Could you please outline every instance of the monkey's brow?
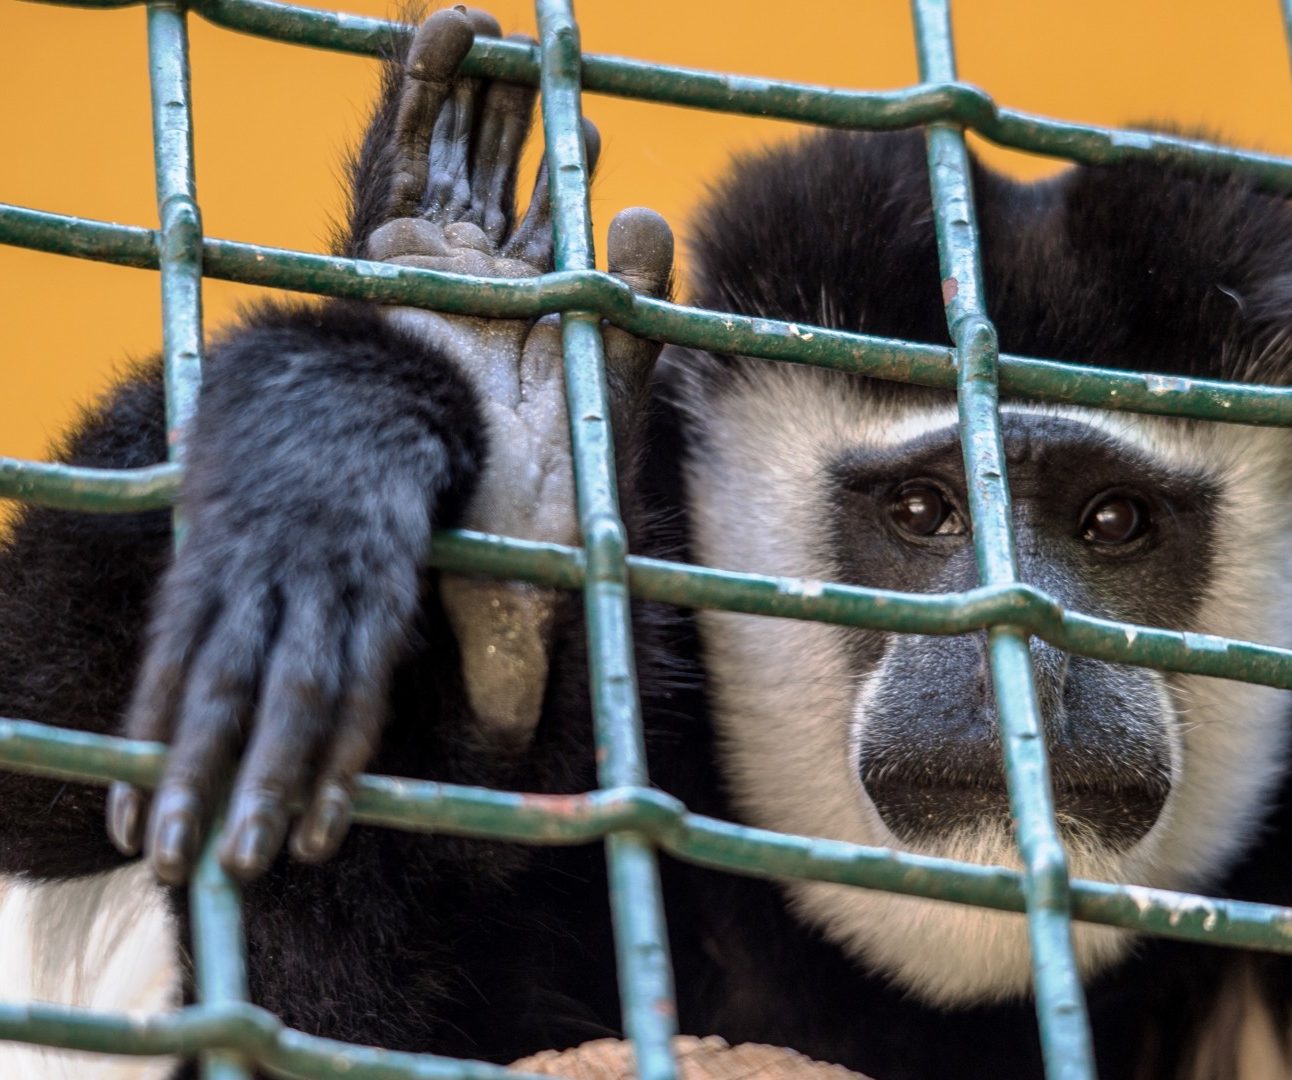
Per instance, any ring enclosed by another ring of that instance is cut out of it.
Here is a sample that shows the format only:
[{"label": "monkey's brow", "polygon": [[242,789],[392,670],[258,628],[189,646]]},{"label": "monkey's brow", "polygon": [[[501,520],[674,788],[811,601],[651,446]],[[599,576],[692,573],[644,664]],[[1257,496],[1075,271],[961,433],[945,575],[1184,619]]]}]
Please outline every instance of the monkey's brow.
[{"label": "monkey's brow", "polygon": [[[1120,440],[1099,426],[1068,417],[1001,411],[1001,429],[1008,466],[1044,472],[1049,467],[1071,470],[1073,460],[1081,460],[1083,471],[1113,475],[1131,473],[1146,486],[1167,489],[1182,486],[1194,487],[1201,479],[1194,469],[1154,457],[1132,442]],[[902,476],[923,474],[962,481],[965,472],[959,428],[952,422],[882,446],[860,444],[843,451],[832,467],[841,480],[851,485],[865,486]]]}]

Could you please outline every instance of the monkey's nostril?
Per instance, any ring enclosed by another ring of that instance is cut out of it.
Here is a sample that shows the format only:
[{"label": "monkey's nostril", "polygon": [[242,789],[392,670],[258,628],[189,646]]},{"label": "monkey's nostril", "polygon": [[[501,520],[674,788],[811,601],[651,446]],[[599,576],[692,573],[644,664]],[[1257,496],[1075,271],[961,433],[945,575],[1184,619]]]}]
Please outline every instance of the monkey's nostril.
[{"label": "monkey's nostril", "polygon": [[[992,828],[1011,829],[1013,819],[1001,762],[980,762],[975,770],[967,755],[957,757],[957,765],[890,760],[885,754],[863,755],[860,770],[862,784],[888,828],[901,840],[918,846],[958,833],[972,832]],[[1163,774],[1112,770],[1055,771],[1054,797],[1057,822],[1065,837],[1081,836],[1086,843],[1094,842],[1115,851],[1126,851],[1146,835],[1160,815],[1171,786]]]}]

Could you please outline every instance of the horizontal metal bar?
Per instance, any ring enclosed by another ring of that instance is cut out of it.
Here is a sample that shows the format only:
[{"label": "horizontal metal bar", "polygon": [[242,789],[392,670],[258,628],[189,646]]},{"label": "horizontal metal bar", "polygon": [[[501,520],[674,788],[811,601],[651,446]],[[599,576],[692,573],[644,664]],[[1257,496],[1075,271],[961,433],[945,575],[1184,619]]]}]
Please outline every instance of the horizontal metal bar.
[{"label": "horizontal metal bar", "polygon": [[[423,306],[447,311],[505,317],[530,317],[553,311],[592,311],[639,336],[715,352],[813,365],[888,380],[953,390],[957,374],[951,348],[687,307],[632,293],[620,280],[595,270],[567,271],[524,280],[481,278],[207,238],[202,249],[205,276],[322,295]],[[1016,397],[1124,411],[1266,426],[1292,426],[1292,389],[1133,372],[1001,354],[1001,392]],[[146,269],[157,269],[155,231],[0,204],[0,243]]]},{"label": "horizontal metal bar", "polygon": [[[355,821],[370,825],[545,845],[569,845],[595,842],[615,832],[641,833],[678,857],[697,864],[752,876],[821,880],[1010,911],[1023,911],[1022,879],[1016,871],[744,826],[689,812],[680,801],[654,788],[631,786],[571,795],[531,794],[367,774],[359,779],[355,805]],[[1189,941],[1292,953],[1292,908],[1204,897],[1168,890],[1073,880],[1074,913],[1079,919]],[[0,718],[0,764],[18,771],[98,783],[120,777],[149,788],[160,777],[165,745],[71,731],[29,721]],[[85,767],[70,765],[69,741],[85,752]]]},{"label": "horizontal metal bar", "polygon": [[61,509],[91,512],[132,512],[170,507],[178,493],[181,471],[178,465],[168,463],[144,468],[125,470],[89,468],[0,457],[0,498],[12,498],[34,505]]},{"label": "horizontal metal bar", "polygon": [[199,1052],[224,1051],[243,1055],[272,1076],[305,1080],[541,1080],[534,1074],[518,1072],[487,1063],[363,1046],[315,1036],[286,1027],[272,1012],[247,1004],[196,1005],[174,1012],[137,1016],[41,1004],[0,1004],[0,1039],[74,1050],[135,1056],[192,1055]]},{"label": "horizontal metal bar", "polygon": [[[983,89],[962,82],[928,83],[900,90],[862,91],[720,73],[594,54],[583,55],[583,87],[585,91],[715,111],[844,128],[894,131],[943,120],[960,124],[999,145],[1090,164],[1132,161],[1173,162],[1205,172],[1243,172],[1271,191],[1292,192],[1292,160],[1254,151],[1235,149],[1163,133],[1117,129],[1062,121],[1000,106]],[[275,40],[373,57],[384,55],[394,35],[407,36],[411,29],[398,23],[262,0],[190,0],[190,9],[219,26]],[[463,67],[467,72],[538,84],[538,48],[517,42],[481,41],[474,46]],[[143,0],[43,0],[63,6],[114,8],[132,6]]]},{"label": "horizontal metal bar", "polygon": [[[1292,650],[1212,635],[1116,622],[1069,610],[1039,588],[1023,583],[942,594],[904,593],[807,579],[740,573],[629,554],[629,589],[634,597],[688,608],[726,611],[924,635],[955,635],[1000,625],[1017,626],[1067,652],[1111,662],[1292,689]],[[439,569],[513,579],[563,589],[582,589],[587,561],[583,549],[461,530],[436,532],[428,562]]]}]

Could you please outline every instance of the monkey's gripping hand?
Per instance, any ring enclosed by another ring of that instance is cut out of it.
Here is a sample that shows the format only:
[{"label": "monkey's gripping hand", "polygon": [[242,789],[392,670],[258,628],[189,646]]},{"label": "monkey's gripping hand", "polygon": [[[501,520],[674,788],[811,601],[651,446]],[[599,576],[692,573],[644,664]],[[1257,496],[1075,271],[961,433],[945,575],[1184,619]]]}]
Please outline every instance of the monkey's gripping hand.
[{"label": "monkey's gripping hand", "polygon": [[[470,39],[468,25],[477,34],[497,35],[498,25],[480,12],[447,12],[426,22],[413,45],[395,127],[395,180],[386,221],[367,238],[367,257],[437,270],[504,277],[530,277],[551,269],[552,246],[546,166],[541,169],[525,218],[513,228],[512,211],[517,159],[533,114],[534,90],[521,86],[450,77]],[[451,357],[475,387],[485,413],[489,446],[479,486],[461,521],[467,527],[525,539],[577,544],[579,539],[557,316],[525,321],[454,317],[404,307],[392,313],[397,325]],[[466,691],[478,721],[498,746],[523,749],[537,722],[545,688],[555,595],[538,587],[445,574],[440,583],[440,597],[460,647]],[[662,217],[636,208],[621,213],[611,225],[608,249],[610,269],[639,290],[661,295],[667,288],[672,258],[672,236]],[[607,367],[621,448],[636,444],[658,346],[606,328]],[[594,166],[600,141],[590,124],[585,126],[588,161]]]},{"label": "monkey's gripping hand", "polygon": [[[151,801],[126,784],[113,785],[108,802],[108,833],[123,852],[145,851],[162,881],[185,880],[228,778],[237,768],[219,851],[225,869],[246,879],[265,871],[288,835],[292,802],[306,807],[291,831],[292,854],[313,861],[334,853],[348,828],[354,779],[371,758],[387,715],[389,679],[421,604],[422,569],[433,526],[461,525],[525,538],[578,542],[557,319],[517,321],[333,304],[318,309],[263,312],[214,350],[189,448],[183,504],[189,534],[160,591],[142,669],[124,724],[128,736],[171,742],[163,778]],[[533,110],[533,90],[455,75],[476,33],[498,33],[491,18],[454,9],[436,13],[416,33],[400,79],[368,135],[357,176],[382,192],[352,245],[369,258],[451,272],[508,277],[534,276],[551,267],[546,175],[541,172],[528,211],[517,225],[512,210],[517,163]],[[540,589],[444,576],[440,599],[461,647],[464,684],[478,723],[513,746],[526,741],[537,720],[548,669],[553,595]],[[663,294],[671,271],[672,235],[659,216],[641,210],[622,213],[610,227],[610,269],[638,289]],[[605,348],[616,421],[629,433],[638,420],[658,347],[607,327]],[[359,190],[356,205],[371,205],[372,191]]]}]

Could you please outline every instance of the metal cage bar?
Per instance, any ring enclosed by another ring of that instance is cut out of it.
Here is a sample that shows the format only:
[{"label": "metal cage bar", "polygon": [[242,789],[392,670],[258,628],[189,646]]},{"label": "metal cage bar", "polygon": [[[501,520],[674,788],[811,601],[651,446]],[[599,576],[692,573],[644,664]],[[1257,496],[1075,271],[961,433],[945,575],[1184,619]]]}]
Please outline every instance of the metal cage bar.
[{"label": "metal cage bar", "polygon": [[[1032,678],[1029,636],[1098,659],[1292,688],[1292,650],[1113,622],[1075,613],[1017,578],[997,409],[1000,392],[1044,400],[1238,423],[1292,426],[1292,390],[1147,375],[999,354],[983,294],[964,133],[969,128],[1001,144],[1086,162],[1150,159],[1247,173],[1272,191],[1292,191],[1292,161],[1168,136],[1075,125],[1012,111],[956,78],[948,0],[912,0],[922,82],[904,90],[870,93],[746,78],[582,54],[569,0],[537,0],[542,44],[478,41],[463,66],[469,72],[541,84],[553,193],[557,272],[524,282],[474,278],[203,238],[194,185],[184,9],[219,24],[283,41],[374,55],[391,28],[382,21],[258,0],[147,0],[160,230],[142,229],[0,205],[0,242],[161,271],[169,429],[176,458],[201,375],[201,276],[476,314],[522,316],[561,311],[583,548],[570,548],[465,532],[439,533],[431,564],[584,591],[601,788],[578,797],[550,797],[370,776],[360,779],[355,818],[373,825],[543,844],[606,841],[624,1015],[643,1077],[671,1079],[672,989],[654,848],[697,864],[746,875],[823,880],[1028,914],[1047,1076],[1075,1080],[1093,1076],[1088,1030],[1070,942],[1071,917],[1191,941],[1292,953],[1292,909],[1068,878],[1055,821]],[[1023,873],[744,827],[699,815],[647,784],[628,612],[629,597],[928,635],[987,630]],[[981,587],[958,594],[922,595],[730,572],[627,555],[617,504],[600,332],[600,318],[659,341],[957,389]],[[579,101],[580,89],[848,128],[925,127],[951,349],[688,308],[641,296],[593,267]],[[124,1054],[201,1054],[205,1077],[246,1080],[248,1062],[281,1076],[422,1077],[494,1080],[519,1075],[479,1063],[351,1046],[289,1030],[269,1012],[248,1003],[237,891],[207,850],[191,891],[201,1004],[145,1020],[36,1005],[0,1005],[0,1038]],[[0,717],[0,762],[10,768],[95,782],[156,783],[165,747]],[[0,495],[56,507],[109,513],[169,506],[182,462],[119,472],[0,459]],[[121,7],[142,0],[72,0],[79,7]],[[1292,48],[1292,0],[1282,1]]]},{"label": "metal cage bar", "polygon": [[[754,876],[828,881],[1011,911],[1024,910],[1021,875],[1015,871],[742,826],[687,811],[679,801],[656,789],[636,786],[605,788],[579,796],[552,796],[492,790],[438,782],[365,775],[359,782],[354,820],[386,827],[539,844],[575,844],[595,841],[620,828],[650,836],[662,848],[698,865]],[[1074,914],[1078,919],[1181,940],[1292,954],[1292,909],[1244,901],[1212,899],[1170,890],[1073,880]],[[153,786],[160,773],[165,746],[79,732],[70,740],[64,730],[33,722],[0,718],[0,761],[24,771],[62,778],[104,783],[119,777],[142,786]]]},{"label": "metal cage bar", "polygon": [[[569,309],[561,317],[566,390],[572,437],[577,504],[586,559],[584,602],[599,783],[606,787],[647,784],[646,753],[637,688],[626,565],[627,535],[619,513],[613,439],[599,314]],[[658,865],[649,839],[631,829],[608,834],[606,847],[624,1029],[633,1042],[638,1076],[645,1080],[672,1080],[677,1074],[671,1050],[676,1018]],[[541,102],[551,192],[555,271],[588,270],[595,265],[580,96],[581,58],[579,38],[570,0],[536,0],[542,59]]]},{"label": "metal cage bar", "polygon": [[[584,90],[643,100],[834,127],[886,130],[919,126],[939,120],[958,123],[1000,145],[1092,165],[1139,159],[1179,162],[1202,170],[1242,171],[1275,190],[1292,191],[1292,161],[1274,155],[1238,150],[1161,133],[1118,129],[1062,121],[1000,106],[981,88],[955,81],[927,83],[894,91],[860,91],[713,72],[591,54],[583,58]],[[191,0],[186,7],[219,26],[279,41],[377,57],[388,40],[390,25],[381,19],[312,9],[271,0]],[[539,55],[534,47],[510,41],[478,42],[464,64],[464,71],[537,84]],[[103,9],[133,6],[146,0],[41,0],[60,5]]]},{"label": "metal cage bar", "polygon": [[[1024,867],[1023,883],[1032,959],[1034,997],[1047,1076],[1054,1080],[1094,1080],[1094,1065],[1090,1030],[1073,947],[1068,864],[1056,821],[1053,795],[1027,630],[1004,622],[988,629],[988,651],[1012,814],[1017,824],[1017,843]],[[999,423],[998,350],[996,332],[987,312],[968,152],[962,127],[940,121],[926,127],[927,152],[946,315],[959,369],[957,397],[974,548],[982,585],[1010,587],[1019,580],[1003,441]],[[912,0],[921,77],[926,81],[953,81],[956,76],[948,0]]]},{"label": "metal cage bar", "polygon": [[[527,317],[564,310],[592,311],[637,335],[695,348],[817,366],[950,390],[957,382],[953,348],[693,308],[635,294],[610,275],[592,270],[571,270],[523,280],[491,279],[285,250],[208,237],[203,244],[204,276],[327,296],[434,307],[444,311],[504,317]],[[1292,388],[1252,385],[1133,372],[1005,354],[1001,358],[1001,390],[1017,396],[1109,409],[1184,416],[1233,423],[1292,427]],[[0,243],[145,269],[157,269],[156,235],[150,230],[0,204]],[[48,485],[52,497],[72,498],[98,484],[106,496],[109,487],[93,472],[62,471],[58,466],[0,458],[0,496],[27,497]],[[93,482],[82,488],[68,480],[62,497],[49,477],[83,477]],[[164,470],[134,470],[139,483],[159,483]]]},{"label": "metal cage bar", "polygon": [[[148,41],[157,197],[160,226],[158,248],[162,294],[163,363],[169,457],[182,465],[186,430],[195,415],[203,364],[201,288],[202,228],[196,192],[192,131],[191,91],[186,14],[173,0],[150,0],[147,11]],[[188,893],[197,994],[206,1005],[221,1006],[245,1002],[248,992],[239,889],[219,865],[214,828],[198,859]],[[204,1080],[251,1080],[251,1073],[241,1056],[224,1048],[201,1053],[201,1072]],[[173,513],[174,546],[183,544],[186,528],[181,514]]]}]

